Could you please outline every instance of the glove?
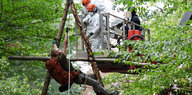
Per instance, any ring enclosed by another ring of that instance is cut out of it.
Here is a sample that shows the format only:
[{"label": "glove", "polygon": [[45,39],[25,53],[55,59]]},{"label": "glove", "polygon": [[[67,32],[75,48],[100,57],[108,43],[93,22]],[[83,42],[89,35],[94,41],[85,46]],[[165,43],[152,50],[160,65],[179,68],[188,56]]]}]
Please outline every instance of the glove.
[{"label": "glove", "polygon": [[57,44],[57,39],[55,38],[54,37],[53,44]]},{"label": "glove", "polygon": [[86,36],[88,38],[92,36],[93,34],[93,32],[89,33],[87,33]]},{"label": "glove", "polygon": [[91,37],[93,34],[93,32],[89,33],[90,35]]},{"label": "glove", "polygon": [[[60,92],[64,92],[64,91],[68,90],[68,84],[65,84],[61,86],[60,85],[59,90]],[[70,85],[70,87],[71,87],[71,86]]]},{"label": "glove", "polygon": [[91,17],[92,16],[88,15],[83,19],[83,23],[86,25],[88,25],[91,21]]}]

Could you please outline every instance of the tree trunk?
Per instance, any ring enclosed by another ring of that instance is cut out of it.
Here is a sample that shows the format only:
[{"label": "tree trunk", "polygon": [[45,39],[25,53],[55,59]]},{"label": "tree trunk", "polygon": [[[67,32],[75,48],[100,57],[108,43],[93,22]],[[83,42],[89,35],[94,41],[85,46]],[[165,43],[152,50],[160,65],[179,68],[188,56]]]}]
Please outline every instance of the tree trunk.
[{"label": "tree trunk", "polygon": [[[88,40],[85,35],[83,31],[82,25],[78,16],[75,6],[73,2],[72,1],[70,6],[72,11],[75,18],[76,23],[80,31],[80,35],[82,36],[83,42],[86,48],[88,55],[89,60],[92,61],[91,64],[94,74],[98,82],[100,82],[103,86],[103,83],[100,75],[99,70],[95,62],[92,62],[95,60],[93,56],[91,55],[92,53],[92,51],[89,44]],[[71,0],[67,0],[69,1]]]},{"label": "tree trunk", "polygon": [[61,38],[63,33],[63,31],[67,17],[68,11],[70,5],[70,1],[68,0],[66,2],[65,8],[63,12],[63,15],[61,20],[59,29],[58,33],[56,37],[57,41],[57,47],[59,47]]}]

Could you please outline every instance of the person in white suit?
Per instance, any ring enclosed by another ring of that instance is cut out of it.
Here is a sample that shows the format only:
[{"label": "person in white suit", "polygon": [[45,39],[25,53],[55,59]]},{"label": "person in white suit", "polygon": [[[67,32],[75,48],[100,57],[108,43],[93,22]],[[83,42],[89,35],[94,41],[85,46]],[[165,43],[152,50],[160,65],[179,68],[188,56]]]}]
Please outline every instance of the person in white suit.
[{"label": "person in white suit", "polygon": [[101,38],[100,25],[99,19],[100,19],[99,13],[98,15],[96,7],[94,4],[90,3],[87,5],[88,14],[87,15],[83,20],[84,26],[85,24],[86,32],[86,36],[88,39],[91,45],[92,52],[93,51],[98,51],[101,45],[101,40],[102,42]]}]

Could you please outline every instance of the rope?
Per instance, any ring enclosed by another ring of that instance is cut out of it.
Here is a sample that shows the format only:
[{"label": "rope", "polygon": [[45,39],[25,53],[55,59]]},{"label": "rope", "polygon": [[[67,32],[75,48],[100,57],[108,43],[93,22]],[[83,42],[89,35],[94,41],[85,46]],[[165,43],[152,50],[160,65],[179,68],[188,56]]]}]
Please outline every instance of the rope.
[{"label": "rope", "polygon": [[[70,64],[71,63],[70,56],[72,56],[70,55],[70,38],[69,38],[69,34],[68,34],[68,46],[69,46],[69,54],[68,55],[69,55],[69,68],[68,71],[69,73],[68,73],[69,75],[68,76],[69,76],[69,79],[68,79],[68,95],[70,95],[70,68],[71,66],[70,65],[72,65]],[[69,28],[69,21],[70,21],[70,11],[71,11],[71,9],[69,9],[69,16],[68,15],[67,28]],[[68,33],[69,33],[69,32]]]}]

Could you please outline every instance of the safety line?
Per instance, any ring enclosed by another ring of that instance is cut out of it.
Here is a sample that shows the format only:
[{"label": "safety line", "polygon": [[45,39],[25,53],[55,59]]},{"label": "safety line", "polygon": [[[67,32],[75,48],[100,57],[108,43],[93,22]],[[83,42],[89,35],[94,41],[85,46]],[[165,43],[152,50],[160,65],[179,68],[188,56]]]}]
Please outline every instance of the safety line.
[{"label": "safety line", "polygon": [[[69,75],[68,84],[68,95],[70,95],[70,66],[71,68],[70,64],[71,66],[70,62],[71,64],[70,58],[71,54],[70,56],[70,44],[69,31],[68,32],[68,41],[69,51],[69,55],[68,53],[69,57],[69,66],[68,73],[69,71],[68,75],[69,73],[68,77]],[[70,13],[71,9],[69,8],[68,16],[69,14],[67,24],[67,28],[70,29],[69,26],[70,17]]]}]

